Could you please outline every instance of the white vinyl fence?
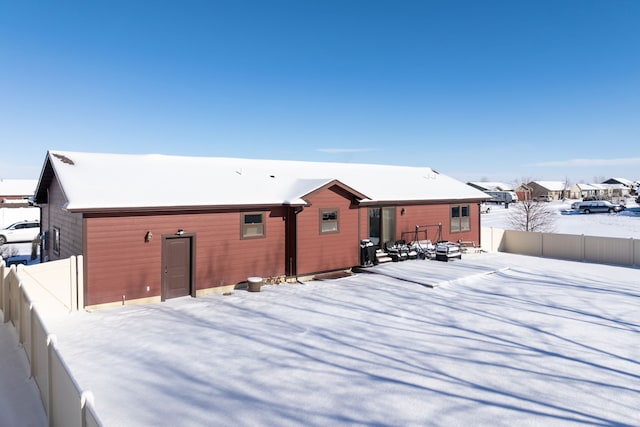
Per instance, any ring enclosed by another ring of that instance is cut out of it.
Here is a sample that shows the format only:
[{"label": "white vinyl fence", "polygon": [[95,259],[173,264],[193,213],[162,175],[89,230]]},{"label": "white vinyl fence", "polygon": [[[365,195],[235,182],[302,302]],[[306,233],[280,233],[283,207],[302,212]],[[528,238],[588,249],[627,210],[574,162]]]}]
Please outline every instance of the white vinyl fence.
[{"label": "white vinyl fence", "polygon": [[518,231],[482,227],[481,237],[482,247],[487,252],[502,252],[577,261],[619,265],[624,266],[640,266],[640,239],[626,238],[616,238],[592,236]]},{"label": "white vinyl fence", "polygon": [[[65,314],[78,309],[77,294],[67,290],[70,285],[60,287],[64,290],[60,296],[54,291],[61,291],[56,286],[67,280],[77,285],[77,264],[83,264],[74,257],[67,260],[57,261],[53,269],[37,269],[46,264],[19,268],[13,267],[9,268],[0,260],[0,314],[3,322],[12,322],[29,361],[32,376],[37,384],[42,402],[51,427],[62,426],[80,427],[101,425],[95,413],[92,393],[81,389],[74,379],[57,348],[55,335],[48,332],[44,319],[48,316]],[[42,275],[43,271],[53,275],[54,290],[47,289]]]}]

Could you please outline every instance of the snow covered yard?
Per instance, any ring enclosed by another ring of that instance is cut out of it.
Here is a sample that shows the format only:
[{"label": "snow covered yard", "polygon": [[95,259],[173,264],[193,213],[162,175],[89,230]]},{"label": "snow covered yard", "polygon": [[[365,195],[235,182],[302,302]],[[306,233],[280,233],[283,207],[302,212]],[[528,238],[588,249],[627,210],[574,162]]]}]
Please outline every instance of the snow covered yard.
[{"label": "snow covered yard", "polygon": [[[553,232],[558,233],[610,237],[640,239],[640,215],[630,210],[623,211],[619,213],[610,214],[606,213],[590,214],[562,215],[562,210],[568,210],[574,200],[563,201],[555,201],[544,204],[555,213],[553,221]],[[489,204],[491,208],[490,212],[481,216],[481,227],[491,227],[503,229],[513,229],[508,217],[514,213],[515,206],[511,205],[507,210],[503,205]],[[629,208],[639,207],[631,198],[625,205]]]},{"label": "snow covered yard", "polygon": [[455,262],[413,261],[377,266],[378,275],[365,273],[339,280],[267,286],[259,294],[238,290],[231,295],[176,299],[163,303],[79,313],[52,321],[49,329],[58,336],[58,346],[82,387],[95,393],[96,410],[106,425],[442,425],[639,425],[640,390],[640,291],[638,269],[560,261],[505,254],[476,254]]}]

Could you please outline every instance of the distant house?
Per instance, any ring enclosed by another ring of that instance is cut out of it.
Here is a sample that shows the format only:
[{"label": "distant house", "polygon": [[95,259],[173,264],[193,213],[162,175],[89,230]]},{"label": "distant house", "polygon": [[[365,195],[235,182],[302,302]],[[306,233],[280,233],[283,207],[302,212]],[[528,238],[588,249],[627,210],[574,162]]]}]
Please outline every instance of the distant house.
[{"label": "distant house", "polygon": [[499,182],[479,181],[481,182],[467,182],[467,184],[481,191],[514,191],[513,185],[511,185]]},{"label": "distant house", "polygon": [[612,195],[615,197],[626,197],[630,195],[635,193],[637,185],[635,182],[624,178],[610,178],[610,179],[603,181],[602,184],[610,186]]},{"label": "distant house", "polygon": [[619,178],[611,178],[606,180],[601,183],[604,184],[619,184],[624,186],[628,188],[633,188],[635,185],[634,181],[629,180],[625,178],[621,178],[617,177]]},{"label": "distant house", "polygon": [[0,204],[10,205],[11,204],[28,204],[30,198],[34,197],[35,190],[38,183],[38,180],[18,179],[0,179]]},{"label": "distant house", "polygon": [[47,153],[34,199],[42,207],[43,259],[52,260],[83,254],[84,306],[92,307],[128,301],[157,301],[185,295],[195,296],[228,290],[252,276],[294,278],[350,268],[361,263],[361,240],[368,239],[379,247],[399,239],[462,240],[480,242],[480,203],[488,197],[484,193],[426,167],[417,167],[173,156],[100,154],[52,151]]},{"label": "distant house", "polygon": [[516,187],[514,190],[518,196],[519,200],[523,201],[532,199],[532,189],[525,184],[523,183]]},{"label": "distant house", "polygon": [[526,184],[526,187],[530,188],[531,194],[531,198],[535,199],[540,196],[550,195],[553,200],[559,200],[569,197],[569,189],[564,181],[533,181]]},{"label": "distant house", "polygon": [[617,198],[624,198],[630,195],[631,189],[621,184],[592,184],[578,183],[571,187],[570,192],[573,198],[592,198],[602,200],[609,200]]},{"label": "distant house", "polygon": [[609,198],[625,198],[631,195],[632,188],[627,186],[623,184],[615,184],[605,183],[603,184],[599,184],[603,187],[605,187]]},{"label": "distant house", "polygon": [[577,199],[584,198],[605,199],[606,197],[604,189],[598,185],[582,183],[576,183],[571,187],[570,191],[571,197]]}]

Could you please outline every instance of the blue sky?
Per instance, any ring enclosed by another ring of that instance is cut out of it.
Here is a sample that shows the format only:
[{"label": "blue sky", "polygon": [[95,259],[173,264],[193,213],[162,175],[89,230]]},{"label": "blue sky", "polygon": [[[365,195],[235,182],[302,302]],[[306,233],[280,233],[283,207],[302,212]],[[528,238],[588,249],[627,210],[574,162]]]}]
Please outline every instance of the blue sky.
[{"label": "blue sky", "polygon": [[38,178],[47,149],[126,153],[144,153],[376,163],[430,167],[464,181],[564,180],[589,182],[614,176],[640,180],[640,0],[435,1],[317,0],[279,1],[20,1],[0,0],[0,178]]}]

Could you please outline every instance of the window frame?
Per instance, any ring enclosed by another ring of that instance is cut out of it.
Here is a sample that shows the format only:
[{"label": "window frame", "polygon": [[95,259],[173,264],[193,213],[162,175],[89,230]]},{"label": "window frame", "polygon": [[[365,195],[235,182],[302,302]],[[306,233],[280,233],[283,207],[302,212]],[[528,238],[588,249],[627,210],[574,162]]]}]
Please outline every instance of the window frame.
[{"label": "window frame", "polygon": [[53,251],[55,255],[60,255],[61,250],[61,232],[60,227],[54,226],[52,236],[51,235],[52,241],[51,246]]},{"label": "window frame", "polygon": [[[467,232],[471,231],[471,209],[469,204],[461,204],[457,205],[450,205],[450,233],[460,233]],[[454,210],[458,208],[458,215],[454,217]],[[463,214],[466,209],[466,215]]]},{"label": "window frame", "polygon": [[[319,232],[321,235],[330,234],[335,234],[340,232],[340,208],[319,208]],[[324,216],[328,213],[335,213],[335,219],[325,220]],[[335,228],[329,230],[325,230],[324,227],[325,224],[335,224]]]},{"label": "window frame", "polygon": [[[257,239],[266,238],[266,212],[241,212],[240,219],[240,239],[243,240]],[[247,231],[250,227],[254,227],[258,224],[260,224],[262,227],[261,233],[257,234],[248,234]],[[260,215],[261,219],[260,223],[245,223],[247,216],[255,216]]]}]

